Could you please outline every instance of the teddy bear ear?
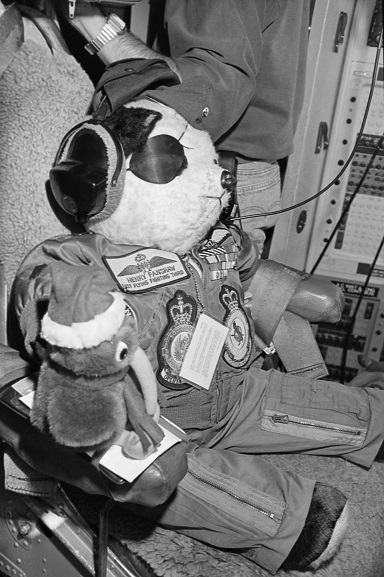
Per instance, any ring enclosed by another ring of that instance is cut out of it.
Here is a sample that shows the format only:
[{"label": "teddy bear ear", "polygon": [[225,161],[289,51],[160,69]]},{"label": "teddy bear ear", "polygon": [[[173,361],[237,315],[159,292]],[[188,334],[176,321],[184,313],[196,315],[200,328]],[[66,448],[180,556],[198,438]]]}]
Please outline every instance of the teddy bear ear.
[{"label": "teddy bear ear", "polygon": [[124,105],[103,121],[103,125],[109,128],[118,138],[122,146],[126,158],[132,153],[136,152],[141,150],[147,141],[149,136],[155,125],[162,117],[160,112],[140,107],[124,107]]}]

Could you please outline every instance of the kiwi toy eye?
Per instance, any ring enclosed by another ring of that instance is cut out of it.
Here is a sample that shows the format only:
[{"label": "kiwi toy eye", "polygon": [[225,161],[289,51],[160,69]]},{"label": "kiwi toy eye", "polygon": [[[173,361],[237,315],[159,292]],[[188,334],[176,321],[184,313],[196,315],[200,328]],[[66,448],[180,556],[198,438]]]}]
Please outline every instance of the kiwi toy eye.
[{"label": "kiwi toy eye", "polygon": [[128,347],[125,342],[120,341],[117,346],[115,356],[116,361],[119,362],[123,361],[127,356],[128,354]]}]

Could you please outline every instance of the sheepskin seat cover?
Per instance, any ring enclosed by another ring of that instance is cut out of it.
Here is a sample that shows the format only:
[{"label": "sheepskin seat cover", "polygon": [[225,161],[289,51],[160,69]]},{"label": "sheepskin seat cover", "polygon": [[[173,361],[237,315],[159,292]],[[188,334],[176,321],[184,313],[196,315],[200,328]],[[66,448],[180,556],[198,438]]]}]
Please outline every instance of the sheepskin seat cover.
[{"label": "sheepskin seat cover", "polygon": [[0,80],[0,259],[4,263],[5,277],[9,294],[13,279],[22,259],[36,244],[49,237],[69,231],[67,225],[56,217],[47,198],[46,183],[61,138],[74,124],[81,121],[88,111],[93,92],[93,86],[87,75],[74,58],[63,50],[56,49],[52,52],[47,46],[43,37],[41,42],[29,39],[26,34],[25,41],[3,74]]}]

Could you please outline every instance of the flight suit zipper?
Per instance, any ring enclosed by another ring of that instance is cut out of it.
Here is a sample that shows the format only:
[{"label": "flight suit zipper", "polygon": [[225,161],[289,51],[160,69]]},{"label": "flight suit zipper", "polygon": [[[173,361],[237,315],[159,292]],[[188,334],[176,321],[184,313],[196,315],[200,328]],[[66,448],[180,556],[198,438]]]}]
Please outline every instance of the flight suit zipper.
[{"label": "flight suit zipper", "polygon": [[260,513],[264,515],[270,519],[275,519],[276,515],[272,512],[242,497],[240,497],[231,491],[230,492],[227,488],[223,489],[220,485],[208,480],[197,474],[193,471],[189,470],[189,474],[193,476],[197,480],[213,488],[239,502],[255,509]]},{"label": "flight suit zipper", "polygon": [[292,423],[296,425],[315,428],[323,430],[330,430],[340,432],[344,434],[348,434],[358,436],[363,433],[359,430],[354,430],[336,426],[326,425],[314,423],[309,421],[305,421],[293,418],[287,414],[282,415],[276,414],[272,414],[271,418],[274,423],[281,423],[285,424]]},{"label": "flight suit zipper", "polygon": [[303,418],[285,413],[266,409],[263,414],[261,426],[262,430],[270,431],[274,433],[298,437],[319,442],[333,443],[337,445],[342,444],[352,445],[358,447],[363,446],[367,432],[367,427],[363,424],[360,426],[352,426],[339,424],[312,418]]}]

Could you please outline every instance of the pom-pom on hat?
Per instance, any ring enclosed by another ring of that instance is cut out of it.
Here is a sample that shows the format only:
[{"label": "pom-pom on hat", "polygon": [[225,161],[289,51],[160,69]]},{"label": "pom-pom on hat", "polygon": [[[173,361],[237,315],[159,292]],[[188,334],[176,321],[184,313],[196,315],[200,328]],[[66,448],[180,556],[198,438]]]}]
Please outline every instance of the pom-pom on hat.
[{"label": "pom-pom on hat", "polygon": [[116,291],[116,285],[106,270],[96,265],[89,266],[83,265],[77,266],[55,261],[50,267],[52,283],[48,309],[42,320],[41,336],[51,344],[67,348],[75,349],[90,348],[110,339],[122,325],[125,315],[125,303],[123,295]]}]

